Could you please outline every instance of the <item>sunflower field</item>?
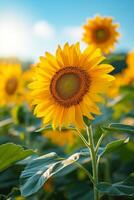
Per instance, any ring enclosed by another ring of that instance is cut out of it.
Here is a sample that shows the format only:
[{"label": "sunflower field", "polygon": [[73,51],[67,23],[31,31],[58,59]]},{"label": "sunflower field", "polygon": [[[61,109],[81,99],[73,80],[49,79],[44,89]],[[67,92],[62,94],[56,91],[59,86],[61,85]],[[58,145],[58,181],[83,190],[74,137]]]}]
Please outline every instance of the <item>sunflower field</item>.
[{"label": "sunflower field", "polygon": [[16,57],[5,57],[1,56],[0,61],[0,200],[110,200],[134,200],[134,51],[116,51],[116,48],[123,34],[120,28],[123,25],[112,16],[95,14],[90,17],[81,24],[82,34],[80,40],[73,43],[67,41],[63,44],[56,45],[52,52],[48,51],[45,46],[42,53],[36,61],[23,60]]}]

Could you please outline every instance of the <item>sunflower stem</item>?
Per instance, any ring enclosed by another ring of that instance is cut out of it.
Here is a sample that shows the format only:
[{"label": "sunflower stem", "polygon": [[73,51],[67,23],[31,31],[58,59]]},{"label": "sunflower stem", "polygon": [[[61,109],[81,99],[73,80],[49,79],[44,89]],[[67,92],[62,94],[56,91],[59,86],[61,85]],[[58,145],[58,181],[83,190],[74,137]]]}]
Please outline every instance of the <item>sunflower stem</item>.
[{"label": "sunflower stem", "polygon": [[104,138],[106,133],[102,133],[102,134],[99,139],[96,146],[95,150],[96,154],[97,154],[101,143]]},{"label": "sunflower stem", "polygon": [[77,128],[76,130],[78,135],[81,139],[85,145],[88,149],[90,148],[90,144],[87,142],[85,138]]},{"label": "sunflower stem", "polygon": [[95,147],[94,143],[93,132],[91,125],[89,126],[91,127],[87,127],[86,125],[87,136],[88,134],[90,144],[90,148],[89,149],[91,157],[92,166],[93,178],[94,182],[93,186],[94,194],[94,200],[99,200],[99,194],[97,189],[98,179],[98,168],[97,159],[97,155],[95,151]]}]

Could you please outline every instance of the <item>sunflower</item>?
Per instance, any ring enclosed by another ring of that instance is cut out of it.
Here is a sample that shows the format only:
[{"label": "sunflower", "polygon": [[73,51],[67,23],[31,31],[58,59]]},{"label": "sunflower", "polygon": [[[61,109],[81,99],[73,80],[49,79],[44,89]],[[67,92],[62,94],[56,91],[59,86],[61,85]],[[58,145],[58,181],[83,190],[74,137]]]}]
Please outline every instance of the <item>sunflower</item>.
[{"label": "sunflower", "polygon": [[[134,66],[132,65],[132,60],[131,61],[129,60],[130,62],[129,62],[130,65],[128,65],[128,67],[124,69],[122,72],[116,75],[115,75],[115,80],[113,81],[113,84],[110,87],[107,94],[108,94],[108,97],[112,98],[117,97],[118,95],[120,95],[120,88],[127,85],[133,85],[134,84]],[[131,62],[131,64],[130,63]]]},{"label": "sunflower", "polygon": [[34,70],[34,78],[33,82],[28,86],[32,89],[31,93],[32,105],[35,105],[34,114],[38,117],[43,117],[43,123],[46,125],[51,123],[54,129],[58,127],[61,128],[62,126],[66,127],[72,125],[82,128],[84,127],[83,116],[87,116],[90,120],[94,119],[93,114],[100,114],[100,111],[96,103],[103,101],[102,97],[99,95],[107,91],[108,87],[115,78],[107,73],[111,72],[113,69],[112,65],[105,64],[98,64],[105,59],[104,58],[101,53],[100,49],[97,49],[92,46],[87,47],[82,53],[80,49],[79,43],[69,46],[67,42],[62,49],[59,45],[55,56],[47,52],[44,57],[40,57],[40,61]]},{"label": "sunflower", "polygon": [[33,71],[34,65],[31,65],[27,70],[23,71],[23,76],[22,74],[23,81],[26,87],[30,82],[31,82],[33,78],[32,79],[33,75]]},{"label": "sunflower", "polygon": [[105,17],[97,16],[95,18],[91,19],[88,20],[87,24],[86,24],[82,27],[84,28],[83,41],[87,43],[88,44],[93,44],[96,48],[100,48],[101,49],[103,53],[107,54],[111,52],[112,49],[113,51],[116,42],[119,37],[119,34],[116,29],[119,27],[119,24],[115,24],[113,23],[113,19],[109,17]]},{"label": "sunflower", "polygon": [[134,85],[134,67],[130,66],[132,67],[128,67],[124,70],[124,74],[125,78],[124,81],[126,85]]},{"label": "sunflower", "polygon": [[115,76],[115,80],[114,80],[112,85],[110,87],[107,93],[108,97],[112,98],[116,97],[120,95],[120,88],[125,85],[126,85],[126,83],[124,73],[120,73],[116,75]]},{"label": "sunflower", "polygon": [[31,69],[28,69],[23,72],[23,77],[24,83],[27,87],[27,84],[31,82],[32,80],[32,76]]},{"label": "sunflower", "polygon": [[125,82],[127,85],[131,85],[134,84],[134,51],[132,51],[128,53],[126,61],[127,65],[127,67],[124,71],[123,73],[124,73],[125,78]]},{"label": "sunflower", "polygon": [[12,104],[20,103],[20,101],[22,101],[23,88],[22,79],[21,81],[22,70],[20,64],[13,64],[7,63],[4,63],[0,64],[0,81],[1,79],[0,88],[0,105],[2,106]]},{"label": "sunflower", "polygon": [[33,79],[33,77],[34,65],[31,65],[29,69],[25,70],[22,75],[23,83],[23,85],[25,89],[25,101],[27,104],[29,109],[31,110],[32,109],[30,101],[31,101],[31,98],[29,96],[29,90],[28,86],[29,84]]},{"label": "sunflower", "polygon": [[127,62],[128,67],[130,67],[134,68],[134,51],[132,51],[128,53],[126,62]]},{"label": "sunflower", "polygon": [[43,134],[44,137],[46,137],[51,140],[52,143],[57,145],[60,146],[65,146],[63,145],[67,144],[73,145],[75,143],[76,139],[74,131],[66,130],[62,131],[64,130],[61,131],[56,130],[52,131],[45,131]]}]

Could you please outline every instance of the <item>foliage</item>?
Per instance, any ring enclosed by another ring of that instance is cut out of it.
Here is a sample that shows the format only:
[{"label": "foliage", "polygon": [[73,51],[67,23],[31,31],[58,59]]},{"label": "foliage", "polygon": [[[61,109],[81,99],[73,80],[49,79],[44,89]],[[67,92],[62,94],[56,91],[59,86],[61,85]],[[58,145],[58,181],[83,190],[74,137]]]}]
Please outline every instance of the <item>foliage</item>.
[{"label": "foliage", "polygon": [[[58,145],[45,136],[45,131],[52,130],[52,126],[41,127],[41,120],[40,120],[33,116],[32,111],[28,103],[25,102],[20,105],[0,107],[0,112],[0,193],[0,199],[29,199],[27,200],[36,199],[34,200],[43,199],[49,200],[52,199],[76,199],[80,200],[93,199],[93,192],[91,172],[92,172],[91,159],[91,153],[89,150],[88,145],[83,138],[88,139],[88,137],[85,130],[82,130],[82,138],[78,137],[78,132],[75,133],[77,138],[76,143],[70,146],[66,144],[63,146]],[[84,115],[84,122],[88,128],[92,125],[94,134],[95,144],[96,145],[99,138],[103,135],[103,139],[100,146],[96,149],[97,157],[100,161],[99,170],[99,182],[97,187],[101,195],[101,199],[133,199],[134,195],[134,156],[134,128],[133,87],[131,84],[120,88],[119,96],[113,99],[105,98],[104,106],[101,106],[102,115],[98,117],[94,116],[95,120],[91,121],[86,117]],[[120,70],[125,66],[125,55],[115,55],[115,54],[108,58],[109,63],[116,63],[117,66],[120,65]],[[75,127],[71,126],[69,130],[76,131]],[[63,134],[68,129],[63,128]]]}]

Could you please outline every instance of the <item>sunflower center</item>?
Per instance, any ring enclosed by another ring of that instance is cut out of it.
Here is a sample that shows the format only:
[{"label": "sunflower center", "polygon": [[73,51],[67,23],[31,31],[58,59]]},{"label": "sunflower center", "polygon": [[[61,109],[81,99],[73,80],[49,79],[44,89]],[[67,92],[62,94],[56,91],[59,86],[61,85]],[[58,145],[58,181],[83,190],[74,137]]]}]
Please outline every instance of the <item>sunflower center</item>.
[{"label": "sunflower center", "polygon": [[76,94],[79,90],[80,86],[80,79],[78,75],[77,74],[69,73],[67,74],[65,74],[60,77],[57,81],[56,88],[56,90],[58,94],[61,98],[66,99],[70,98]]},{"label": "sunflower center", "polygon": [[103,42],[107,40],[109,35],[108,31],[106,29],[102,28],[98,29],[97,29],[95,33],[97,41],[99,42]]},{"label": "sunflower center", "polygon": [[51,93],[53,97],[59,104],[64,106],[65,107],[69,107],[76,104],[80,103],[81,100],[82,102],[83,97],[87,92],[89,88],[90,83],[90,79],[88,73],[84,70],[78,67],[67,67],[58,71],[53,77],[51,81],[50,88]]},{"label": "sunflower center", "polygon": [[6,83],[5,89],[8,94],[10,95],[14,94],[15,90],[16,91],[18,84],[18,82],[16,78],[15,77],[11,77],[13,78],[8,79]]}]

